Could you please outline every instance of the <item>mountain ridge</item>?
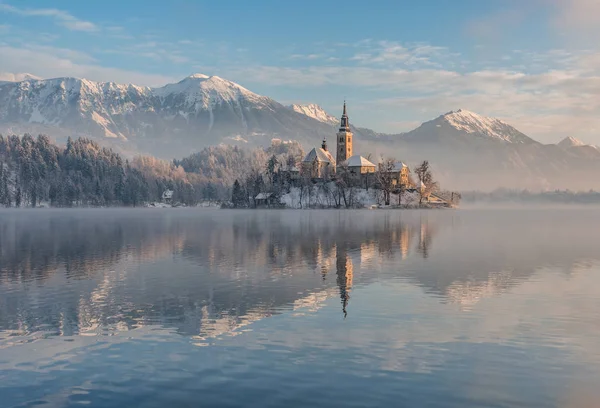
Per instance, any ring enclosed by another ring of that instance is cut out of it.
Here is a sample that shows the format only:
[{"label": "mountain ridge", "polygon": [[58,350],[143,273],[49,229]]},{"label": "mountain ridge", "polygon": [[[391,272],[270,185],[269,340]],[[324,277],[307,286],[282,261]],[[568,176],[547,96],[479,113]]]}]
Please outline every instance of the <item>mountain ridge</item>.
[{"label": "mountain ridge", "polygon": [[[286,106],[269,97],[257,94],[238,84],[218,76],[192,74],[178,82],[155,88],[66,77],[43,80],[30,78],[19,82],[0,82],[0,134],[46,133],[58,140],[71,136],[88,136],[132,155],[149,154],[168,159],[187,156],[205,147],[222,143],[249,146],[269,146],[272,139],[296,140],[308,150],[327,138],[334,146],[338,120],[316,104]],[[392,135],[354,126],[350,109],[350,121],[354,136],[354,153],[393,156],[410,163],[425,159],[430,160],[443,184],[458,189],[497,187],[526,188],[570,188],[592,172],[600,171],[600,152],[585,148],[565,149],[557,145],[544,145],[532,139],[504,121],[461,109],[448,112],[422,124],[409,132]]]}]

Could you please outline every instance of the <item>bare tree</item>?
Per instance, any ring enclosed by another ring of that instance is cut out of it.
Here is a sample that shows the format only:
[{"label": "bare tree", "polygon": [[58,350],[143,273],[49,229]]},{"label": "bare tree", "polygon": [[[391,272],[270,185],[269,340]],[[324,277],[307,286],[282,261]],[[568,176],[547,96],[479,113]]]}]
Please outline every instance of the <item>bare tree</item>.
[{"label": "bare tree", "polygon": [[383,193],[385,205],[390,205],[390,198],[393,187],[393,179],[394,181],[393,173],[395,166],[395,159],[391,158],[385,158],[382,156],[378,166],[377,176],[377,180]]},{"label": "bare tree", "polygon": [[421,205],[424,199],[428,197],[439,189],[438,183],[434,181],[432,173],[428,161],[424,160],[421,164],[414,169],[414,171],[418,178],[420,182],[418,187],[419,195],[419,204]]},{"label": "bare tree", "polygon": [[305,197],[308,196],[308,204],[310,207],[310,197],[312,189],[313,184],[312,183],[312,178],[309,170],[307,168],[307,171],[303,171],[301,175],[299,189],[299,207],[302,208],[305,200]]}]

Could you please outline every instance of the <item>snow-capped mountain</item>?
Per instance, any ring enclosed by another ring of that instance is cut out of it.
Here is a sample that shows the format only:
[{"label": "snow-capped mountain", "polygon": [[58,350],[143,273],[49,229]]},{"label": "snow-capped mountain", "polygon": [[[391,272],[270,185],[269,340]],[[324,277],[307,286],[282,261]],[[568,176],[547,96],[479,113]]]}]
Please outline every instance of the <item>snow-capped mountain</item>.
[{"label": "snow-capped mountain", "polygon": [[27,73],[15,73],[17,74],[12,73],[0,72],[0,82],[18,82],[26,80],[40,80],[41,78],[31,74]]},{"label": "snow-capped mountain", "polygon": [[565,138],[557,144],[559,147],[564,148],[585,146],[587,145],[578,139],[571,136]]},{"label": "snow-capped mountain", "polygon": [[[0,82],[0,134],[44,133],[62,143],[67,136],[82,136],[91,137],[131,154],[148,153],[165,159],[180,158],[208,146],[223,143],[253,146],[269,146],[273,138],[299,141],[308,151],[326,138],[333,149],[338,120],[315,104],[286,106],[268,97],[256,94],[240,85],[217,76],[194,74],[178,82],[155,88],[73,78],[38,79],[29,77],[15,82]],[[502,187],[517,188],[599,188],[588,184],[589,174],[600,172],[600,151],[590,146],[578,146],[573,139],[559,146],[540,144],[503,121],[460,109],[440,116],[407,133],[396,135],[388,135],[353,126],[355,153],[376,157],[391,156],[413,165],[425,158],[431,162],[438,178],[445,187],[467,190]],[[352,106],[348,113],[352,124]]]},{"label": "snow-capped mountain", "polygon": [[271,138],[292,139],[308,142],[313,139],[318,140],[332,134],[331,126],[303,113],[299,113],[267,97],[256,94],[238,84],[219,77],[194,74],[176,83],[157,88],[118,84],[110,82],[97,82],[75,78],[58,78],[45,80],[29,79],[17,82],[0,82],[0,133],[47,133],[57,138],[82,135],[103,139],[110,138],[133,149],[152,153],[164,157],[181,156],[208,145],[229,142],[249,143],[257,145],[268,144]]},{"label": "snow-capped mountain", "polygon": [[338,123],[339,119],[327,113],[323,108],[316,104],[308,104],[304,105],[298,104],[293,104],[288,107],[297,112],[305,115],[321,122],[330,124],[334,124]]},{"label": "snow-capped mountain", "polygon": [[482,140],[491,141],[495,141],[514,144],[531,144],[536,142],[513,127],[499,119],[487,117],[465,110],[460,109],[446,113],[431,121],[423,123],[419,128],[405,134],[403,138],[418,141],[456,141],[477,142]]}]

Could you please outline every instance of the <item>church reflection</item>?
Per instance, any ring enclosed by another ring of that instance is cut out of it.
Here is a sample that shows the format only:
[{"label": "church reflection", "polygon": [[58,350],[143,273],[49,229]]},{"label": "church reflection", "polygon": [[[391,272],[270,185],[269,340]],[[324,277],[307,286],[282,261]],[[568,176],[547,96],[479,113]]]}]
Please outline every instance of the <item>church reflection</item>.
[{"label": "church reflection", "polygon": [[[156,325],[171,328],[182,334],[208,338],[236,331],[252,322],[295,308],[317,310],[335,296],[339,300],[344,318],[351,316],[351,296],[360,296],[360,288],[371,283],[400,278],[446,301],[471,304],[483,296],[495,296],[533,274],[538,267],[539,257],[508,259],[499,251],[489,252],[490,243],[467,233],[462,235],[451,217],[434,216],[424,213],[369,211],[354,212],[344,211],[257,211],[251,212],[217,211],[200,212],[106,211],[101,218],[94,212],[73,212],[14,213],[13,217],[0,219],[0,341],[4,333],[28,333],[44,329],[63,335],[131,330],[141,326]],[[543,258],[548,262],[576,262],[590,253],[587,247],[574,249],[555,240],[550,243],[557,246]],[[497,232],[514,234],[514,230]]]},{"label": "church reflection", "polygon": [[336,280],[339,290],[342,305],[342,309],[345,318],[347,315],[347,307],[350,296],[350,291],[352,287],[353,279],[353,262],[343,245],[338,247],[336,253]]}]

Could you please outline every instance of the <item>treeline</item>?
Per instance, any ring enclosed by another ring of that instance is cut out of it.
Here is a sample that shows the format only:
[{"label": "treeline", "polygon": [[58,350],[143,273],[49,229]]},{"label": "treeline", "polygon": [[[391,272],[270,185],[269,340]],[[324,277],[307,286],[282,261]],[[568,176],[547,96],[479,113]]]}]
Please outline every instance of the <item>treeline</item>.
[{"label": "treeline", "polygon": [[275,141],[268,149],[246,149],[225,145],[210,147],[181,160],[166,161],[152,157],[140,156],[128,161],[109,148],[103,147],[96,142],[87,138],[69,139],[64,147],[60,147],[50,141],[49,136],[41,135],[35,138],[27,133],[21,137],[0,135],[0,206],[8,207],[37,206],[41,204],[59,207],[84,206],[139,206],[149,202],[162,201],[163,191],[173,190],[172,202],[188,205],[194,205],[203,200],[218,201],[231,198],[231,187],[235,179],[265,166],[272,155],[301,157],[303,153],[299,143]]},{"label": "treeline", "polygon": [[4,137],[0,135],[0,205],[7,207],[36,206],[43,202],[58,207],[85,206],[138,206],[150,201],[158,201],[164,189],[172,189],[178,193],[177,199],[183,203],[192,204],[194,200],[193,187],[189,182],[161,176],[151,177],[110,149],[100,146],[95,142],[86,138],[68,139],[66,146],[62,148],[52,143],[47,136],[41,135],[34,139],[31,135],[26,134],[22,137],[14,136]]}]

